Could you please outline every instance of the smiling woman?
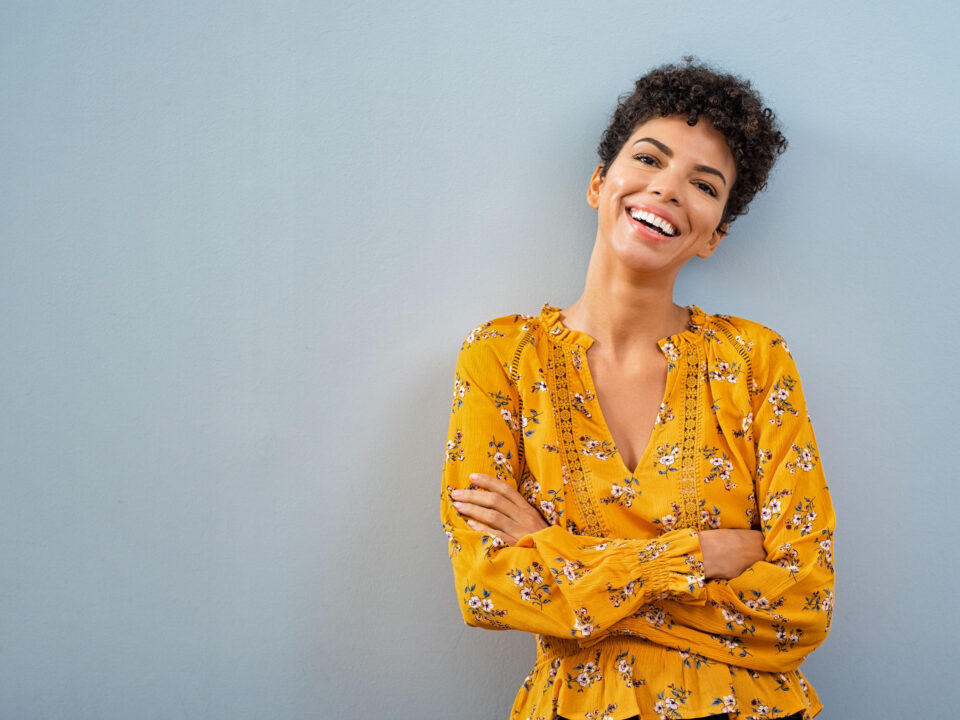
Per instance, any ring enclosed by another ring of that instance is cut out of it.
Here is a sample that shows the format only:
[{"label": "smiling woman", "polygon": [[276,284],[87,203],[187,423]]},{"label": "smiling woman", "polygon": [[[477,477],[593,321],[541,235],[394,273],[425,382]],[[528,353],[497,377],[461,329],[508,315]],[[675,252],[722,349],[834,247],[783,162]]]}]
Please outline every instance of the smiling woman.
[{"label": "smiling woman", "polygon": [[[608,165],[599,165],[591,178],[587,196],[589,204],[598,211],[598,236],[610,242],[610,250],[618,255],[617,262],[637,273],[660,274],[666,266],[678,271],[694,255],[706,258],[716,249],[724,234],[721,224],[729,192],[725,177],[735,178],[734,160],[723,136],[705,121],[690,125],[682,116],[652,118],[641,124],[626,141],[617,155]],[[617,272],[611,262],[603,271]]]},{"label": "smiling woman", "polygon": [[587,201],[597,212],[597,232],[582,297],[563,310],[545,305],[539,316],[517,315],[486,322],[465,337],[458,360],[444,469],[442,511],[463,617],[471,625],[536,633],[538,659],[514,703],[513,719],[738,718],[813,717],[822,706],[797,667],[829,632],[833,597],[833,512],[795,366],[783,337],[758,323],[674,304],[673,289],[678,272],[692,257],[709,257],[758,191],[786,144],[771,113],[746,81],[691,63],[658,68],[637,81],[634,93],[622,100],[599,147],[600,161],[588,184]]}]

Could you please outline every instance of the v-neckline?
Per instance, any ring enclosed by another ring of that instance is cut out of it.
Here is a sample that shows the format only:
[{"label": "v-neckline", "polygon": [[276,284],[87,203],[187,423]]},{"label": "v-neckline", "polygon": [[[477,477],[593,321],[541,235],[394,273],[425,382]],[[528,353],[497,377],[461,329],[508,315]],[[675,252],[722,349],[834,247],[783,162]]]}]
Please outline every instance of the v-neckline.
[{"label": "v-neckline", "polygon": [[[582,362],[582,367],[580,371],[585,386],[595,399],[596,416],[597,423],[605,436],[604,440],[609,440],[616,449],[617,461],[630,478],[636,478],[640,473],[645,461],[655,443],[655,438],[659,424],[656,418],[650,428],[644,448],[638,456],[636,467],[631,470],[624,459],[604,414],[588,359],[585,352]],[[671,394],[677,374],[675,366],[667,359],[667,371],[657,417],[658,418]]]},{"label": "v-neckline", "polygon": [[[583,350],[579,368],[575,366],[581,377],[585,387],[595,398],[596,422],[604,436],[603,441],[609,441],[615,452],[620,467],[630,478],[636,478],[655,444],[654,440],[659,423],[655,420],[650,430],[644,449],[638,457],[636,467],[632,469],[627,467],[604,415],[587,357],[587,351],[595,342],[593,337],[582,331],[568,328],[560,318],[560,309],[545,303],[541,312],[541,317],[557,341],[573,343]],[[697,337],[704,315],[703,311],[696,305],[686,306],[690,316],[687,329],[656,341],[667,362],[667,374],[659,407],[661,412],[672,392],[677,378],[676,363],[679,359],[678,346]]]}]

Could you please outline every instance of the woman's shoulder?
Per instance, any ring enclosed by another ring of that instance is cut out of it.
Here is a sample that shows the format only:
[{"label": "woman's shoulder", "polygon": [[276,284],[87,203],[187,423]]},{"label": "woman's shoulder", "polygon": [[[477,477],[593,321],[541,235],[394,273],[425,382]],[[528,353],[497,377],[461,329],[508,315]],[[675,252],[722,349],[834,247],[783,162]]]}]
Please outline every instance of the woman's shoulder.
[{"label": "woman's shoulder", "polygon": [[731,355],[731,359],[735,359],[737,355],[748,362],[754,370],[764,374],[779,366],[793,365],[793,358],[788,343],[780,333],[763,323],[736,316],[723,314],[705,314],[703,322],[703,335],[716,346],[717,353],[724,355]]},{"label": "woman's shoulder", "polygon": [[783,336],[777,331],[762,323],[733,315],[721,314],[704,314],[708,325],[712,325],[716,329],[720,329],[730,338],[750,350],[780,347],[789,354],[789,349]]},{"label": "woman's shoulder", "polygon": [[518,313],[495,318],[474,327],[463,340],[461,346],[461,351],[465,351],[475,348],[485,348],[496,351],[504,351],[517,346],[523,339],[540,332],[543,328],[539,316]]},{"label": "woman's shoulder", "polygon": [[514,376],[525,348],[535,347],[544,327],[539,317],[519,313],[495,318],[474,327],[462,341],[457,362],[458,372],[479,381],[497,383]]}]

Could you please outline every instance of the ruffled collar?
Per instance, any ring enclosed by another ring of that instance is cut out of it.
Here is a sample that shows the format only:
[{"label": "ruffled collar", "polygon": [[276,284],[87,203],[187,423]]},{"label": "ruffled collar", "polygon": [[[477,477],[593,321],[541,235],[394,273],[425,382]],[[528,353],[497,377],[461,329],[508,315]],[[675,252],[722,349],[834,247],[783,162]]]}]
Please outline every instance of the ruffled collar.
[{"label": "ruffled collar", "polygon": [[[587,349],[594,343],[594,339],[584,332],[567,327],[562,321],[560,309],[547,303],[543,307],[539,316],[541,322],[549,337],[558,342],[575,344]],[[697,342],[703,338],[703,328],[707,321],[708,317],[698,306],[693,305],[686,307],[690,314],[690,319],[686,330],[658,340],[658,345],[663,351],[665,347]]]}]

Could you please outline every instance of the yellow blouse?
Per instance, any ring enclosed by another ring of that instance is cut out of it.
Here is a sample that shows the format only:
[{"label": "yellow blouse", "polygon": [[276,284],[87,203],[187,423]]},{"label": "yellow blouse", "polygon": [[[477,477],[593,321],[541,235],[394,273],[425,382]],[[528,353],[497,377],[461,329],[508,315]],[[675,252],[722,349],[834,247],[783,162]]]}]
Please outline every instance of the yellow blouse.
[{"label": "yellow blouse", "polygon": [[[797,667],[828,633],[833,605],[833,512],[795,366],[784,339],[766,327],[740,318],[707,315],[693,306],[688,330],[658,342],[668,362],[665,396],[649,443],[635,473],[624,466],[602,416],[586,357],[592,338],[563,326],[557,309],[546,305],[539,317],[519,315],[493,320],[473,330],[463,343],[458,359],[443,474],[442,513],[463,618],[471,626],[528,631],[537,634],[537,661],[516,698],[511,719],[544,720],[560,715],[571,720],[620,720],[624,718],[695,718],[725,712],[732,719],[781,717],[802,710],[809,719],[822,707]],[[450,489],[470,487],[470,472],[485,472],[514,484],[552,526],[521,538],[513,547],[469,528],[451,503]],[[697,531],[719,527],[763,530],[767,558],[730,580],[705,580]]]}]

